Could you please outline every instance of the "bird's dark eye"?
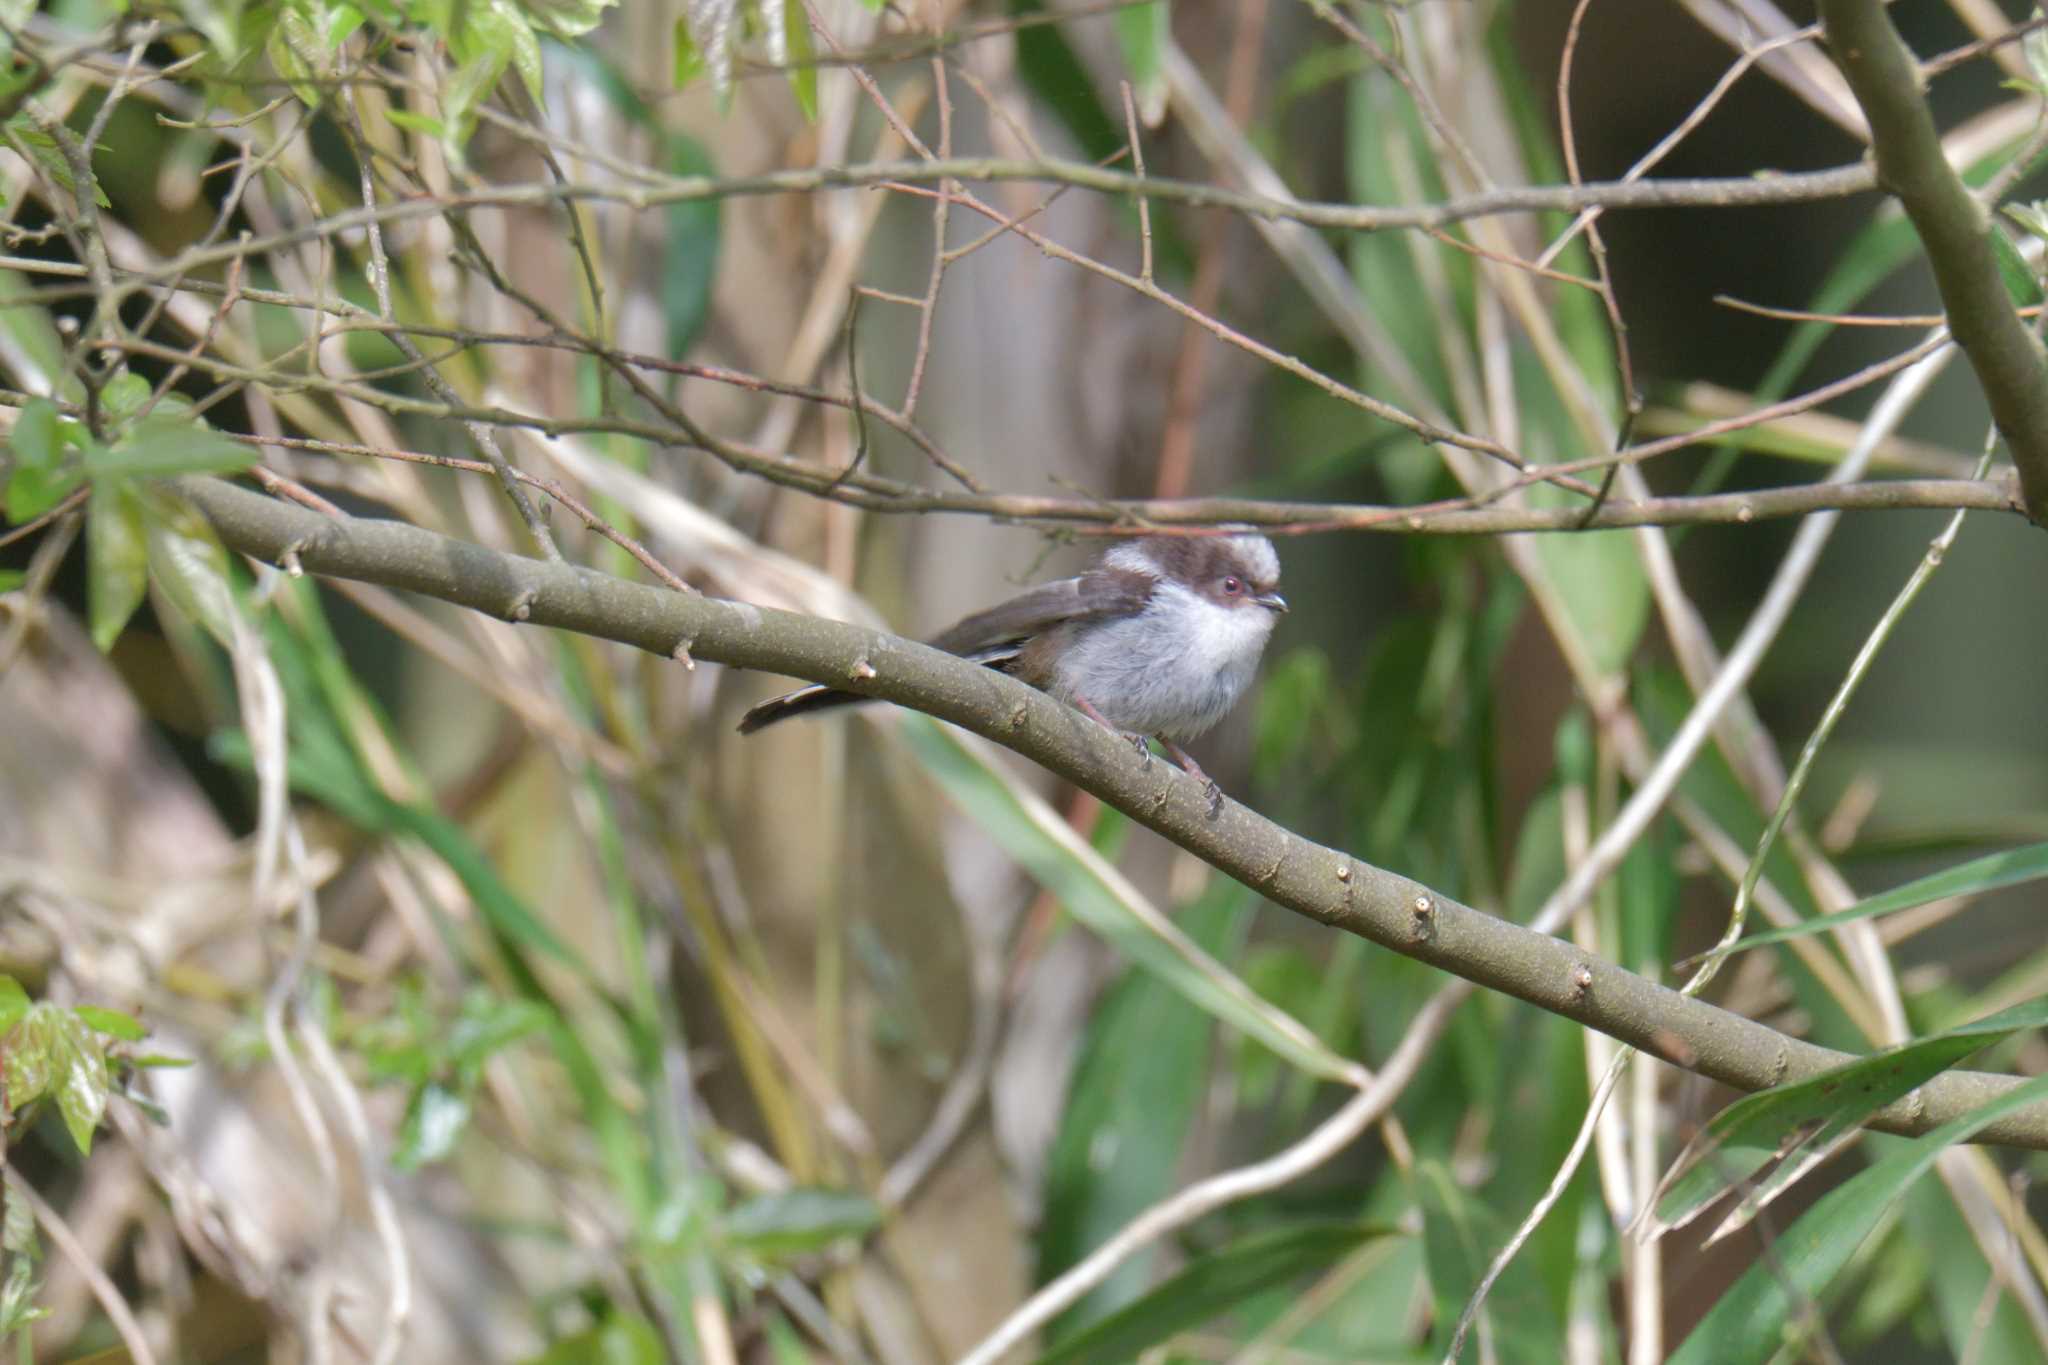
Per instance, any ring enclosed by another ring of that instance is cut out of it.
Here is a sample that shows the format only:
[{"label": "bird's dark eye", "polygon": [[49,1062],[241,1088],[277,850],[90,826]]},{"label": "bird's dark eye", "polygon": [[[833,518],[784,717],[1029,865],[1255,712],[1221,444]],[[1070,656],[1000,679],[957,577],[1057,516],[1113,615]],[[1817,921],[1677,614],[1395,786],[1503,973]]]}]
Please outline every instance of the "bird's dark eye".
[{"label": "bird's dark eye", "polygon": [[1224,594],[1233,596],[1238,595],[1243,591],[1243,584],[1236,576],[1227,576],[1222,580],[1221,587]]}]

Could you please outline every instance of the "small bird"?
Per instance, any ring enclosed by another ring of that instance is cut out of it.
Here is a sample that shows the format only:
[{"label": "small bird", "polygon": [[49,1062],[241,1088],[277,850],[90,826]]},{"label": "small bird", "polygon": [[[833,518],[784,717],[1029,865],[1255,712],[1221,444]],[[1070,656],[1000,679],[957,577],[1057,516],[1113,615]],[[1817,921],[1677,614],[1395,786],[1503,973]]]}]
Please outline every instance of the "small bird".
[{"label": "small bird", "polygon": [[[1180,746],[1211,729],[1246,691],[1285,601],[1277,592],[1280,565],[1272,544],[1259,534],[1160,536],[1119,542],[1088,573],[1044,584],[959,622],[927,642],[937,648],[1010,674],[1068,703],[1145,750],[1145,736],[1158,739],[1169,756],[1206,786],[1212,811],[1220,809],[1221,790]],[[789,717],[869,700],[825,685],[812,685],[758,705],[743,715],[738,730],[746,735]]]}]

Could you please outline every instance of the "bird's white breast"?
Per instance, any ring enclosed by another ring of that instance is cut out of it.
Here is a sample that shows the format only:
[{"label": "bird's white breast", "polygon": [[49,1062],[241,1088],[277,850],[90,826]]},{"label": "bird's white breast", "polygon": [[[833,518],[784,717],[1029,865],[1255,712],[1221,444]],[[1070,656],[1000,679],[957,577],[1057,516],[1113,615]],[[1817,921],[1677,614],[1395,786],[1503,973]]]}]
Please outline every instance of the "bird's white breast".
[{"label": "bird's white breast", "polygon": [[1133,616],[1093,623],[1079,629],[1053,666],[1050,691],[1069,703],[1083,697],[1120,730],[1186,742],[1213,727],[1247,690],[1275,621],[1272,613],[1255,605],[1224,606],[1175,583],[1159,582],[1144,610]]}]

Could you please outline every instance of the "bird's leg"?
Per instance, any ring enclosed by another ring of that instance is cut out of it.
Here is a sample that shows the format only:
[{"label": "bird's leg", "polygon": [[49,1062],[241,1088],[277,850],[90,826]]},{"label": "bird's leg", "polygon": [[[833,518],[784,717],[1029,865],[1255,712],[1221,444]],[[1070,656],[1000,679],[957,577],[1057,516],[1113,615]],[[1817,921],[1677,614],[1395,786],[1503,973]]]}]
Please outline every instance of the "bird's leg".
[{"label": "bird's leg", "polygon": [[1076,695],[1073,702],[1079,710],[1113,733],[1120,734],[1127,742],[1131,743],[1148,766],[1152,757],[1145,735],[1123,732],[1114,725],[1091,703],[1086,698]]},{"label": "bird's leg", "polygon": [[1222,791],[1219,784],[1207,775],[1193,757],[1172,741],[1163,736],[1157,736],[1158,740],[1169,757],[1179,764],[1190,776],[1203,783],[1206,797],[1208,801],[1210,818],[1214,819],[1220,815],[1222,804]]}]

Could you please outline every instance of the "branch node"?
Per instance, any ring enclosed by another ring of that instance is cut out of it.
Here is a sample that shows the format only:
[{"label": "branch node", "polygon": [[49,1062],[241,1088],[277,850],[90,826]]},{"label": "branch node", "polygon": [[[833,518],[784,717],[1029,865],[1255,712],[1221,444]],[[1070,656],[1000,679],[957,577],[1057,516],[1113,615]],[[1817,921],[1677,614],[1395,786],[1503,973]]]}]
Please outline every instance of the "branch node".
[{"label": "branch node", "polygon": [[1575,965],[1571,974],[1572,991],[1575,999],[1582,999],[1589,994],[1594,983],[1594,972],[1589,964],[1582,962]]},{"label": "branch node", "polygon": [[1436,908],[1433,900],[1427,893],[1417,896],[1411,904],[1411,937],[1419,942],[1432,941],[1436,934]]},{"label": "branch node", "polygon": [[694,671],[696,665],[691,653],[694,637],[686,635],[675,644],[670,653],[673,660],[682,664],[687,671]]},{"label": "branch node", "polygon": [[872,681],[877,675],[876,671],[865,656],[856,658],[849,670],[850,679],[857,682]]},{"label": "branch node", "polygon": [[1349,862],[1340,862],[1335,869],[1335,877],[1339,882],[1347,883],[1351,880],[1352,872]]},{"label": "branch node", "polygon": [[521,592],[511,605],[507,615],[508,620],[518,623],[524,623],[530,619],[532,606],[537,596],[533,590],[529,589]]}]

